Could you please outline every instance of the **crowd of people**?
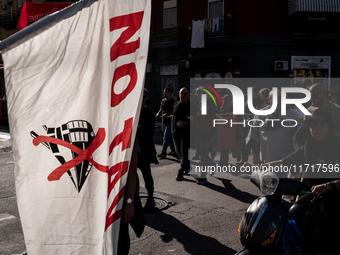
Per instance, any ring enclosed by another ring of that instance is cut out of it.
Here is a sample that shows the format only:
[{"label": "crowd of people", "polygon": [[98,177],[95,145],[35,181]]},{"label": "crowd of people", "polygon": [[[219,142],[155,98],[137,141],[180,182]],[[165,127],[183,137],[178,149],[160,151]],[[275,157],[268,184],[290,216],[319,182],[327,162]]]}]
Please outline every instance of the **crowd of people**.
[{"label": "crowd of people", "polygon": [[[329,92],[323,84],[317,83],[308,88],[311,95],[311,100],[303,105],[312,115],[307,117],[294,105],[287,105],[286,115],[281,114],[281,92],[277,92],[277,110],[267,115],[255,115],[250,111],[246,99],[245,108],[245,115],[233,115],[233,95],[228,89],[217,91],[222,95],[222,105],[219,109],[207,96],[207,113],[202,115],[201,103],[202,95],[207,93],[205,89],[200,86],[191,92],[185,86],[179,90],[179,102],[172,99],[172,88],[164,88],[164,97],[155,118],[162,118],[163,141],[162,148],[158,158],[164,159],[169,155],[180,160],[179,169],[175,178],[180,182],[190,171],[189,146],[195,151],[195,155],[191,155],[192,159],[203,165],[209,165],[218,161],[220,165],[228,165],[231,157],[236,159],[237,165],[260,164],[284,165],[289,164],[316,164],[320,163],[339,164],[340,160],[340,125],[339,86],[333,84]],[[324,196],[323,210],[327,210],[327,218],[322,219],[323,227],[319,227],[314,236],[309,240],[319,240],[317,248],[311,241],[312,250],[325,254],[334,248],[335,241],[340,235],[330,235],[332,226],[337,228],[340,224],[337,215],[340,211],[340,203],[333,203],[340,200],[340,180],[328,178],[304,178],[304,182],[310,185],[314,197]],[[156,150],[152,140],[155,123],[155,119],[151,110],[147,105],[148,92],[145,88],[136,140],[138,156],[134,157],[135,162],[133,166],[138,167],[142,172],[148,194],[148,198],[143,211],[151,210],[156,206],[153,197],[153,182],[150,163],[158,163]],[[272,108],[274,101],[274,95],[270,88],[263,88],[258,91],[252,87],[253,108],[264,111]],[[135,194],[139,186],[133,177],[133,189],[126,188],[130,197],[126,200],[122,215],[125,217],[120,230],[126,235],[126,222],[130,221],[133,217],[131,201],[140,199]],[[238,123],[247,123],[251,120],[252,125],[218,125],[213,128],[212,121],[217,118]],[[288,119],[296,124],[288,128],[282,125],[282,121]],[[197,179],[197,184],[203,184],[208,181],[204,174]],[[166,153],[169,146],[171,153]],[[215,158],[219,154],[219,160]]]}]

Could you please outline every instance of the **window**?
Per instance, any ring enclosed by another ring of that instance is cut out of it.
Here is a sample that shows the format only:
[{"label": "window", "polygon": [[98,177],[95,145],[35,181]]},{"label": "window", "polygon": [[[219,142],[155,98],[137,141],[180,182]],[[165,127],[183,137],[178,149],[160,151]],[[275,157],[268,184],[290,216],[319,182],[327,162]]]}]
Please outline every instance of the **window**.
[{"label": "window", "polygon": [[22,8],[24,4],[25,0],[18,0],[18,8]]},{"label": "window", "polygon": [[164,0],[163,3],[163,29],[177,27],[177,0]]},{"label": "window", "polygon": [[218,18],[224,20],[224,5],[223,0],[208,0],[208,18],[213,18],[220,17]]},{"label": "window", "polygon": [[207,0],[207,18],[212,20],[211,21],[211,30],[207,30],[209,31],[208,36],[208,38],[212,37],[216,37],[225,36],[226,34],[225,26],[224,11],[225,7],[224,0]]}]

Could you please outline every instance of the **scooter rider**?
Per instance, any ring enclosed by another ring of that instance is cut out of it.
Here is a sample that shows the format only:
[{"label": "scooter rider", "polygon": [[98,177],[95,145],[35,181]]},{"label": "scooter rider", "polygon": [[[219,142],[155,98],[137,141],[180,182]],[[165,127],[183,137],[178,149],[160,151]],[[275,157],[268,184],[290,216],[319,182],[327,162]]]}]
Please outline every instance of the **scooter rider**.
[{"label": "scooter rider", "polygon": [[[317,109],[310,118],[305,120],[305,125],[310,129],[305,144],[286,157],[281,160],[266,163],[262,165],[276,166],[281,165],[296,166],[307,174],[303,181],[309,183],[311,187],[312,195],[317,198],[322,197],[322,202],[310,204],[306,214],[312,211],[317,212],[310,214],[313,218],[306,218],[309,225],[309,235],[306,239],[306,254],[332,254],[339,249],[337,243],[340,239],[340,179],[339,175],[340,153],[340,137],[336,136],[334,132],[332,116],[326,109]],[[325,168],[320,171],[320,166]],[[245,165],[251,165],[246,162]]]}]

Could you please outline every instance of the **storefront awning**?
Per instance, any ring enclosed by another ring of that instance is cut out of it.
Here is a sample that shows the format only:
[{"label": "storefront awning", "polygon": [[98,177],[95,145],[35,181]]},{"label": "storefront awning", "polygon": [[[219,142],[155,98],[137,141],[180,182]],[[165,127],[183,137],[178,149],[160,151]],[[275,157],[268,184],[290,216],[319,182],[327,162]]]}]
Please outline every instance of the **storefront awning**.
[{"label": "storefront awning", "polygon": [[31,24],[48,15],[61,10],[73,4],[73,2],[69,3],[34,3],[26,1],[25,1],[24,5],[22,9],[20,17],[18,23],[18,29],[22,29]]},{"label": "storefront awning", "polygon": [[293,13],[301,11],[304,12],[340,12],[340,0],[289,0],[288,3],[288,13],[289,15]]}]

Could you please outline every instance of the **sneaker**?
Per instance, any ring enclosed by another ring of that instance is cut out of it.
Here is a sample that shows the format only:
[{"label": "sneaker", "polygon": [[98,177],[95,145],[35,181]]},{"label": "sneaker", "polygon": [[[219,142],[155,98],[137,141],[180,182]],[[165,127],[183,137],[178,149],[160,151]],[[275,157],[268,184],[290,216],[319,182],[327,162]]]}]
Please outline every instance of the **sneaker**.
[{"label": "sneaker", "polygon": [[160,154],[156,156],[162,159],[165,159],[166,158],[166,154],[160,153],[162,154]]},{"label": "sneaker", "polygon": [[146,211],[150,211],[154,209],[155,207],[155,202],[153,198],[148,198],[146,203],[143,209]]},{"label": "sneaker", "polygon": [[174,178],[178,181],[180,181],[184,180],[183,175],[181,174],[176,174],[178,175]]},{"label": "sneaker", "polygon": [[207,182],[207,178],[198,178],[196,182],[196,184],[201,185],[206,183]]},{"label": "sneaker", "polygon": [[191,175],[188,173],[192,170],[190,168],[186,170],[184,170],[183,175]]}]

